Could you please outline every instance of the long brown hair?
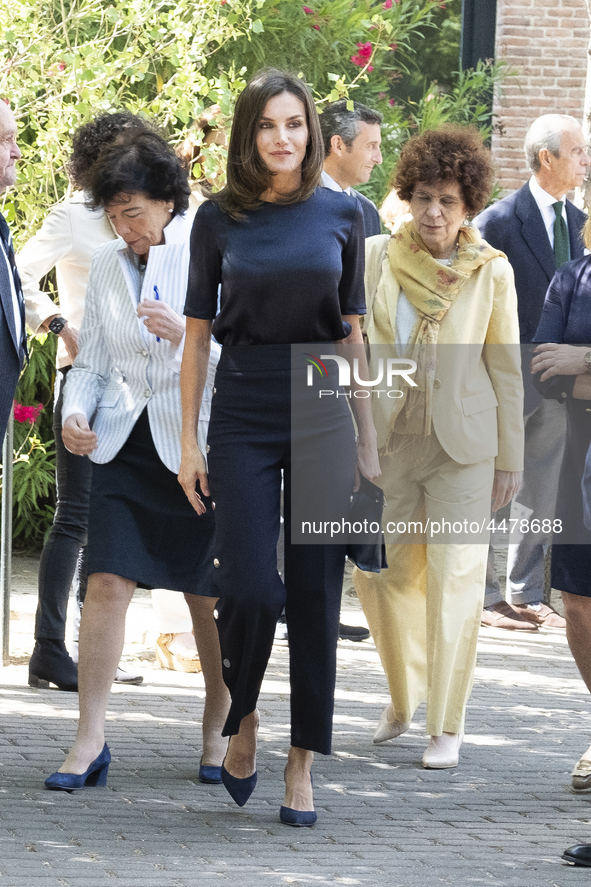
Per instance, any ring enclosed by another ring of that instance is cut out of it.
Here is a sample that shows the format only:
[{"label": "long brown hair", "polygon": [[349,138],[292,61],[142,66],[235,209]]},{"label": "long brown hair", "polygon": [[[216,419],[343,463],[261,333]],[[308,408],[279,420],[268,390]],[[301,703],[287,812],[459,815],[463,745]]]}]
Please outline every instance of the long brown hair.
[{"label": "long brown hair", "polygon": [[280,197],[277,203],[294,203],[306,200],[319,184],[324,156],[322,137],[318,116],[310,90],[304,82],[289,73],[273,68],[266,68],[255,74],[237,100],[228,151],[226,188],[212,196],[232,217],[240,219],[242,211],[253,209],[260,205],[262,196],[272,185],[272,174],[262,160],[257,147],[258,126],[266,105],[270,99],[284,92],[291,93],[301,101],[305,108],[309,139],[301,169],[301,182],[297,189]]}]

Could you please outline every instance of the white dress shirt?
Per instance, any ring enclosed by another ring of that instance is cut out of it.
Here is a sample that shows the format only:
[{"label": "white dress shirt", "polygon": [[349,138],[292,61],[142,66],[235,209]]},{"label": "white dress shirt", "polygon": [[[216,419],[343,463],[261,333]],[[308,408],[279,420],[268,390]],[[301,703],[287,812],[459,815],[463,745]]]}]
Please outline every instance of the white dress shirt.
[{"label": "white dress shirt", "polygon": [[[51,209],[41,228],[25,245],[16,257],[24,295],[27,327],[35,334],[49,317],[60,313],[77,329],[81,328],[89,271],[93,255],[102,244],[114,240],[117,236],[102,209],[94,211],[88,208],[86,195],[82,192],[76,192]],[[39,282],[55,265],[59,304],[54,303],[49,294],[40,290]],[[62,368],[72,363],[61,337],[58,342],[57,365]]]},{"label": "white dress shirt", "polygon": [[321,174],[321,181],[322,187],[324,187],[334,191],[348,193],[350,196],[351,192],[351,187],[344,189],[327,173],[324,169]]}]

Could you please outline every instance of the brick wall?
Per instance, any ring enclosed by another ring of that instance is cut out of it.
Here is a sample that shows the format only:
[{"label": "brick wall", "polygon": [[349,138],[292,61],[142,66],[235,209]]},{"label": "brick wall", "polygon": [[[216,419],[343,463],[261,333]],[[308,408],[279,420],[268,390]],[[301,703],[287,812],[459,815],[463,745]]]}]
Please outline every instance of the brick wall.
[{"label": "brick wall", "polygon": [[496,57],[505,59],[518,75],[506,79],[502,96],[495,98],[494,110],[502,131],[493,135],[492,148],[496,170],[502,188],[507,192],[521,186],[529,176],[523,153],[523,143],[528,127],[535,118],[545,113],[569,113],[582,122],[583,118],[589,37],[589,20],[585,0],[497,0]]}]

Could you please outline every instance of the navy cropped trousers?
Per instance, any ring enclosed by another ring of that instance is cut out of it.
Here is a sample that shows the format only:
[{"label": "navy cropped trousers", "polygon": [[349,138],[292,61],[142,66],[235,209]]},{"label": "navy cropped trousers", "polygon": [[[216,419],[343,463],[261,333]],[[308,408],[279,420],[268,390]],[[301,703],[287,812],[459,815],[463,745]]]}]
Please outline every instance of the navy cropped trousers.
[{"label": "navy cropped trousers", "polygon": [[[290,346],[224,346],[217,370],[208,439],[208,469],[216,516],[215,579],[220,594],[217,622],[221,646],[224,678],[232,700],[223,735],[237,734],[242,718],[255,709],[272,646],[276,623],[284,607],[289,641],[291,701],[291,745],[329,755],[331,747],[338,630],[345,552],[345,544],[291,544],[292,470],[297,469],[297,495],[306,498],[306,486],[314,483],[314,467],[323,451],[331,454],[323,463],[323,482],[331,491],[335,506],[347,515],[354,478],[356,455],[353,426],[346,398],[335,399],[327,426],[325,405],[321,423],[310,423],[319,434],[295,431],[298,441],[292,452],[292,424]],[[277,543],[279,534],[282,470],[284,475],[285,553],[284,582],[277,570]]]}]

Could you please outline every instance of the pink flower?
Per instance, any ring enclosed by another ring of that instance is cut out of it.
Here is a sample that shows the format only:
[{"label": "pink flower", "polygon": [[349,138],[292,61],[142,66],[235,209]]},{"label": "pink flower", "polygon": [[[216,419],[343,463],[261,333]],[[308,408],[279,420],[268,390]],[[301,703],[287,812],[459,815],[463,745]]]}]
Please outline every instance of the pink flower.
[{"label": "pink flower", "polygon": [[309,7],[304,5],[303,10],[306,15],[313,15],[314,13],[314,11]]},{"label": "pink flower", "polygon": [[393,0],[385,0],[386,1],[382,4],[384,9],[386,10],[392,8],[393,4]]},{"label": "pink flower", "polygon": [[29,422],[32,426],[43,409],[43,404],[39,403],[37,407],[21,405],[15,401],[14,404],[14,417],[15,421],[22,423]]},{"label": "pink flower", "polygon": [[379,92],[378,95],[378,99],[383,100],[386,98],[386,93],[382,92]]},{"label": "pink flower", "polygon": [[396,101],[392,98],[388,101],[388,104],[392,107],[396,105]]},{"label": "pink flower", "polygon": [[362,58],[369,58],[372,53],[372,46],[370,41],[365,43],[355,43],[359,50],[358,55]]},{"label": "pink flower", "polygon": [[[351,56],[351,62],[356,65],[360,67],[365,67],[367,64],[367,59],[362,57],[360,55]],[[370,72],[374,70],[374,68],[372,65],[367,66],[367,71]]]},{"label": "pink flower", "polygon": [[313,27],[313,28],[317,30],[320,30],[320,26],[317,24],[315,24],[311,26]]},{"label": "pink flower", "polygon": [[227,4],[227,0],[220,0],[220,5],[223,6]]},{"label": "pink flower", "polygon": [[397,43],[394,43],[389,45],[389,47],[394,53],[397,49]]},{"label": "pink flower", "polygon": [[47,72],[47,76],[50,77],[54,76],[58,73],[63,72],[66,68],[65,62],[61,61],[55,63],[51,65]]}]

